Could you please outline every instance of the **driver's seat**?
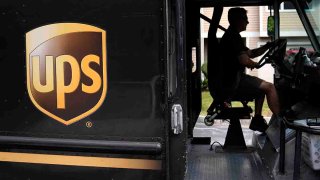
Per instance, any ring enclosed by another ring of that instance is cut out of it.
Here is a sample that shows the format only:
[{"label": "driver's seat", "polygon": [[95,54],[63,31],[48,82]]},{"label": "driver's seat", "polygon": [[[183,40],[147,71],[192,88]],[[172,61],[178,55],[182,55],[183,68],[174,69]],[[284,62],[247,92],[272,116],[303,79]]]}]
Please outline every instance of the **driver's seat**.
[{"label": "driver's seat", "polygon": [[[214,11],[208,34],[208,67],[207,65],[209,91],[214,100],[208,109],[208,114],[204,121],[207,126],[213,125],[215,119],[230,119],[230,123],[223,149],[229,148],[246,149],[246,146],[240,122],[240,119],[250,119],[250,113],[252,113],[252,109],[246,104],[250,101],[254,101],[252,97],[232,97],[231,101],[224,98],[220,95],[219,91],[220,79],[219,77],[220,73],[220,52],[219,43],[218,39],[216,35],[220,19],[223,11],[223,7],[215,7]],[[239,101],[243,103],[243,107],[232,107],[229,105],[232,101]]]},{"label": "driver's seat", "polygon": [[[207,126],[211,126],[214,124],[214,120],[217,119],[229,119],[230,124],[229,125],[228,130],[223,148],[226,149],[247,149],[241,126],[240,120],[243,119],[251,119],[251,115],[252,111],[251,107],[247,104],[248,102],[253,101],[253,98],[245,97],[242,98],[235,98],[228,102],[226,101],[220,101],[214,100],[208,109],[208,113],[204,120],[204,122]],[[232,101],[240,101],[243,105],[243,107],[233,107],[230,105]]]}]

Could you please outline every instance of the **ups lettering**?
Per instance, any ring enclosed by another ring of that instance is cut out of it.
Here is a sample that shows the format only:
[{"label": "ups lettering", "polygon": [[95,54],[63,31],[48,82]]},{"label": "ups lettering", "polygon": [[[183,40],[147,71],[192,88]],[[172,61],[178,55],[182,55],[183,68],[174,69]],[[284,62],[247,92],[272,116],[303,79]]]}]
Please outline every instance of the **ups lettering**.
[{"label": "ups lettering", "polygon": [[[32,56],[31,61],[33,69],[32,74],[32,82],[35,90],[41,93],[46,93],[54,91],[55,86],[56,88],[57,98],[57,109],[65,109],[65,95],[74,92],[77,88],[81,88],[82,91],[89,94],[95,93],[101,88],[102,82],[101,78],[95,70],[90,67],[90,64],[93,63],[100,65],[100,60],[99,56],[93,54],[89,54],[84,57],[81,61],[80,65],[74,56],[68,55],[61,55],[57,57],[55,62],[53,56],[45,56],[45,84],[41,84],[40,79],[40,56]],[[69,65],[71,70],[71,79],[69,84],[66,84],[65,79],[65,71],[64,69],[65,65]],[[81,87],[79,87],[80,82],[81,78],[81,70],[83,74],[92,80],[92,84],[90,85],[81,82]],[[54,84],[56,81],[56,86]],[[55,63],[55,68],[54,65],[54,61]],[[54,73],[56,76],[54,77]]]}]

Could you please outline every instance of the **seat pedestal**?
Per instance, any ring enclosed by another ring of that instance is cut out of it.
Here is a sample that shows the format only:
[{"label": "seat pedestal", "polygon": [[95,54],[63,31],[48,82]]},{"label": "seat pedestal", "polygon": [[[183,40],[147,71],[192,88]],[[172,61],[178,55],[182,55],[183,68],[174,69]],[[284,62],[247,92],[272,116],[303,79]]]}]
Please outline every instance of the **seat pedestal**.
[{"label": "seat pedestal", "polygon": [[240,122],[240,119],[250,119],[250,113],[252,112],[251,108],[245,107],[237,107],[233,108],[229,108],[225,109],[218,115],[216,119],[228,119],[231,121],[230,122],[223,149],[247,149],[247,147],[244,138],[243,133]]},{"label": "seat pedestal", "polygon": [[228,129],[228,130],[223,148],[224,149],[247,149],[247,147],[244,138],[243,133],[240,122],[240,119],[236,118],[232,118],[231,120],[230,118],[230,123]]}]

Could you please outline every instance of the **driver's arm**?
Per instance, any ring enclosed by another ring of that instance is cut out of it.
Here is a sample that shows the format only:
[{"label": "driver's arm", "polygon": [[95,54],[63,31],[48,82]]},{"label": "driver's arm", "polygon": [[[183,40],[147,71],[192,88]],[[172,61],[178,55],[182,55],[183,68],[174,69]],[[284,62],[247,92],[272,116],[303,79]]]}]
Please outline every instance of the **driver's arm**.
[{"label": "driver's arm", "polygon": [[250,58],[254,58],[260,56],[269,49],[272,45],[272,43],[268,43],[270,42],[266,43],[265,45],[255,49],[249,50],[248,51],[248,55]]},{"label": "driver's arm", "polygon": [[252,60],[249,56],[249,54],[248,56],[250,50],[246,51],[245,51],[241,53],[238,57],[239,63],[243,65],[248,68],[252,68],[251,69],[256,67],[258,63]]}]

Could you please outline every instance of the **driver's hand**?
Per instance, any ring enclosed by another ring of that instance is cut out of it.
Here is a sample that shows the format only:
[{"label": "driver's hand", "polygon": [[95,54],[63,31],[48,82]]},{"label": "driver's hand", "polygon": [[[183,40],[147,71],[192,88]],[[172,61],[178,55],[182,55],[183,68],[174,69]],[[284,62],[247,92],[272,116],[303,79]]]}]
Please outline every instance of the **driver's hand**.
[{"label": "driver's hand", "polygon": [[258,67],[259,63],[253,61],[253,63],[251,67],[250,66],[250,70],[252,70]]}]

